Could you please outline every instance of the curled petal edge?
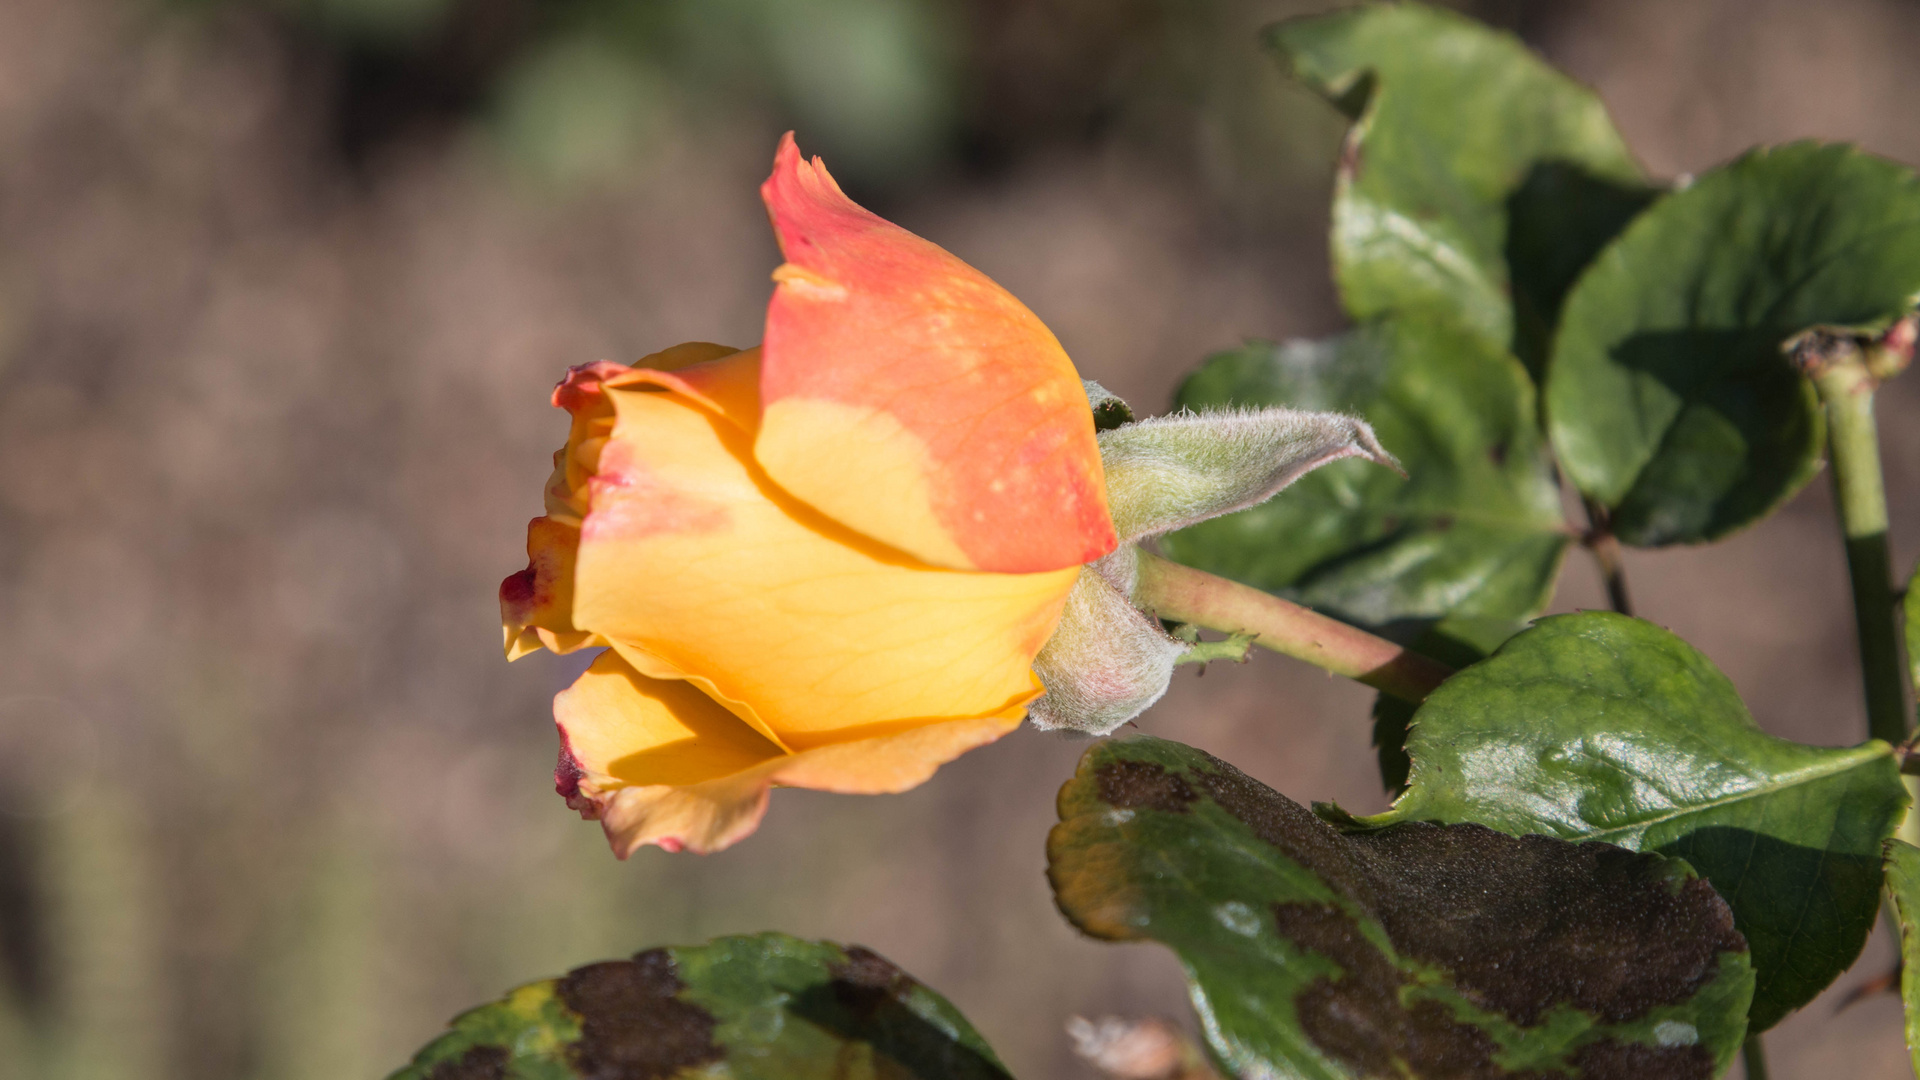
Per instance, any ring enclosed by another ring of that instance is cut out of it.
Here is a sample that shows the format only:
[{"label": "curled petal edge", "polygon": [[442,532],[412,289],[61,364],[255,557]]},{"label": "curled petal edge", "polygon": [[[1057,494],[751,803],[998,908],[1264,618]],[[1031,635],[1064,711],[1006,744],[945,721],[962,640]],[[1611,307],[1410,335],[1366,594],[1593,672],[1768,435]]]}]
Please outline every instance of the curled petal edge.
[{"label": "curled petal edge", "polygon": [[991,716],[947,721],[888,735],[820,747],[775,759],[738,773],[690,785],[601,786],[573,766],[574,774],[567,777],[568,757],[564,751],[558,778],[569,805],[586,819],[600,821],[615,855],[624,860],[641,848],[652,844],[671,852],[715,853],[754,833],[766,812],[772,787],[781,786],[847,794],[890,794],[906,791],[928,780],[940,766],[975,748],[994,742],[1020,725],[1027,709],[1024,701]]},{"label": "curled petal edge", "polygon": [[572,565],[578,545],[578,528],[550,517],[539,517],[529,522],[527,547],[530,565],[502,581],[499,592],[506,658],[511,662],[545,647],[558,655],[608,644],[599,634],[574,627],[571,621],[572,595]]},{"label": "curled petal edge", "polygon": [[632,665],[618,648],[602,654],[575,684],[555,697],[554,715],[562,743],[555,774],[556,789],[582,817],[601,821],[615,854],[622,859],[649,843],[674,851],[717,852],[753,832],[764,814],[771,786],[787,786],[847,794],[884,794],[908,790],[927,780],[939,766],[1016,728],[1042,686],[1031,676],[1027,690],[985,715],[932,720],[886,730],[855,729],[841,741],[792,752],[763,740],[703,691],[701,680],[655,677]]},{"label": "curled petal edge", "polygon": [[633,368],[605,360],[572,367],[552,391],[552,404],[574,416],[568,446],[555,454],[555,469],[547,487],[548,514],[529,522],[527,545],[529,566],[503,580],[499,591],[506,659],[512,661],[544,648],[559,655],[611,643],[601,635],[572,625],[573,569],[578,550],[580,521],[587,508],[576,492],[592,472],[576,459],[575,447],[590,436],[595,421],[611,419],[613,408],[603,390],[634,386],[652,386],[684,395],[751,433],[758,421],[758,348],[742,350],[706,342],[689,342],[649,355]]}]

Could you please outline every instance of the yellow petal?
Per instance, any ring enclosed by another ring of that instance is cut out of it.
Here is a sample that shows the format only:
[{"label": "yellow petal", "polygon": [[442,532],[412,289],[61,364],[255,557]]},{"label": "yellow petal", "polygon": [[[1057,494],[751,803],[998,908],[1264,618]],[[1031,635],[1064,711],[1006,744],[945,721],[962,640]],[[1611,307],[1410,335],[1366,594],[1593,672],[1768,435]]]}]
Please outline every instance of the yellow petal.
[{"label": "yellow petal", "polygon": [[554,457],[555,465],[544,492],[547,515],[530,522],[528,534],[529,567],[503,580],[499,591],[507,657],[510,661],[545,647],[559,654],[608,643],[597,635],[576,629],[572,623],[573,571],[580,525],[588,509],[588,485],[614,424],[614,408],[603,390],[609,386],[656,386],[677,391],[740,423],[752,425],[758,416],[758,348],[745,352],[713,343],[689,342],[643,358],[641,369],[603,361],[571,368],[552,394],[552,403],[573,416],[568,442]]},{"label": "yellow petal", "polygon": [[771,786],[792,786],[847,793],[872,794],[902,791],[922,783],[942,764],[1017,727],[1023,710],[1018,705],[994,716],[953,720],[792,754],[782,752],[686,682],[647,679],[610,650],[599,658],[579,680],[555,699],[555,715],[562,732],[563,750],[556,776],[562,795],[586,817],[600,820],[617,855],[623,859],[646,844],[705,853],[722,849],[753,832],[764,814]]},{"label": "yellow petal", "polygon": [[932,478],[941,472],[926,443],[893,414],[866,405],[792,396],[766,407],[755,449],[757,462],[786,488],[829,515],[936,566],[972,569],[975,563],[936,512]]},{"label": "yellow petal", "polygon": [[771,739],[794,751],[905,731],[939,721],[999,716],[1036,696],[1030,662],[1055,626],[1078,567],[1026,575],[934,569],[839,524],[785,493],[754,464],[751,433],[680,393],[635,387],[606,388],[616,412],[615,428],[599,455],[576,565],[573,624],[698,679]]},{"label": "yellow petal", "polygon": [[649,679],[641,675],[612,650],[601,654],[575,683],[555,697],[555,715],[566,751],[585,776],[603,788],[615,786],[689,785],[740,772],[785,753],[686,681]]},{"label": "yellow petal", "polygon": [[731,350],[695,366],[682,369],[654,366],[663,359],[672,362],[682,358],[675,353],[690,347],[681,346],[642,359],[642,366],[608,377],[603,385],[610,388],[651,386],[675,392],[721,415],[744,430],[752,431],[761,412],[759,384],[761,349]]}]

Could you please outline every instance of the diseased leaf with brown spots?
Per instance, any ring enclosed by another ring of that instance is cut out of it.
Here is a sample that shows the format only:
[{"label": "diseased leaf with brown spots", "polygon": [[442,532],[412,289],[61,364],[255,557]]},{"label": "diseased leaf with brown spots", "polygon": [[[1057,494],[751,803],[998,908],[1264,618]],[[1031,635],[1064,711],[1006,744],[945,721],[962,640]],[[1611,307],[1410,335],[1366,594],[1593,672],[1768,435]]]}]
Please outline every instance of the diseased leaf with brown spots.
[{"label": "diseased leaf with brown spots", "polygon": [[556,995],[569,1011],[580,1018],[580,1037],[567,1048],[566,1058],[580,1076],[626,1080],[667,1080],[681,1070],[720,1061],[726,1055],[714,1041],[716,1018],[702,1008],[677,999],[683,989],[668,951],[656,948],[636,955],[632,960],[596,963],[573,971],[555,984]]},{"label": "diseased leaf with brown spots", "polygon": [[1405,1076],[1497,1080],[1710,1080],[1726,1068],[1742,1040],[1753,981],[1745,944],[1724,901],[1683,862],[1596,843],[1577,844],[1542,836],[1510,836],[1475,825],[1410,824],[1345,836],[1293,802],[1201,751],[1163,740],[1137,738],[1096,744],[1060,795],[1060,823],[1049,836],[1049,875],[1064,913],[1089,934],[1117,940],[1156,939],[1179,953],[1214,1053],[1235,1076],[1299,1076],[1311,1080]]},{"label": "diseased leaf with brown spots", "polygon": [[471,1046],[457,1057],[440,1061],[427,1076],[427,1080],[506,1080],[510,1054],[504,1046]]},{"label": "diseased leaf with brown spots", "polygon": [[1891,747],[1875,740],[1852,748],[1808,746],[1768,735],[1757,726],[1730,682],[1708,658],[1660,626],[1607,611],[1544,617],[1447,681],[1411,716],[1409,788],[1389,812],[1347,824],[1365,828],[1405,821],[1476,822],[1512,835],[1543,834],[1570,841],[1593,840],[1684,859],[1728,899],[1757,976],[1749,1026],[1763,1032],[1822,991],[1856,960],[1879,911],[1881,842],[1893,833],[1909,801]]},{"label": "diseased leaf with brown spots", "polygon": [[870,950],[769,934],[719,938],[703,946],[652,949],[627,960],[591,964],[558,979],[522,986],[499,1002],[468,1011],[390,1080],[659,1080],[696,1075],[705,1080],[1007,1080],[1007,1073],[979,1035],[949,1003]]}]

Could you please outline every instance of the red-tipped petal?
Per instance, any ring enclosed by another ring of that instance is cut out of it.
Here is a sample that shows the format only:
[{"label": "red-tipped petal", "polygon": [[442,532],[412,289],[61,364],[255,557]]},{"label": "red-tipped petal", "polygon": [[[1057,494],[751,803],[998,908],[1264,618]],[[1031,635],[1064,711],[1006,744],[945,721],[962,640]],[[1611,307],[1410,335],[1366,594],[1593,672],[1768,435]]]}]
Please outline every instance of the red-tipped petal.
[{"label": "red-tipped petal", "polygon": [[780,485],[840,522],[935,565],[1015,573],[1060,569],[1097,559],[1115,547],[1092,422],[1078,374],[1050,331],[1009,292],[949,253],[849,201],[818,160],[804,161],[789,133],[761,192],[787,263],[774,273],[778,284],[768,312],[760,385],[762,416],[755,457]]},{"label": "red-tipped petal", "polygon": [[529,522],[527,546],[529,566],[503,580],[499,592],[507,659],[513,660],[544,647],[560,654],[586,647],[606,644],[596,635],[572,625],[573,573],[579,542],[578,528],[544,515]]}]

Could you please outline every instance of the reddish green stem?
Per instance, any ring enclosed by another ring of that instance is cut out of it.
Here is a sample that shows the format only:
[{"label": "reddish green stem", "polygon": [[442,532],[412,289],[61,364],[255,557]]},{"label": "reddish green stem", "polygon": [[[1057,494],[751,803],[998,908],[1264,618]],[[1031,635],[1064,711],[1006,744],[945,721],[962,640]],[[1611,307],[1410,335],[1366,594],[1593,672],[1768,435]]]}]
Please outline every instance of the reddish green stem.
[{"label": "reddish green stem", "polygon": [[1255,644],[1353,679],[1407,701],[1419,703],[1453,672],[1447,666],[1392,642],[1263,591],[1142,552],[1135,601],[1160,617],[1223,632],[1253,634]]}]

